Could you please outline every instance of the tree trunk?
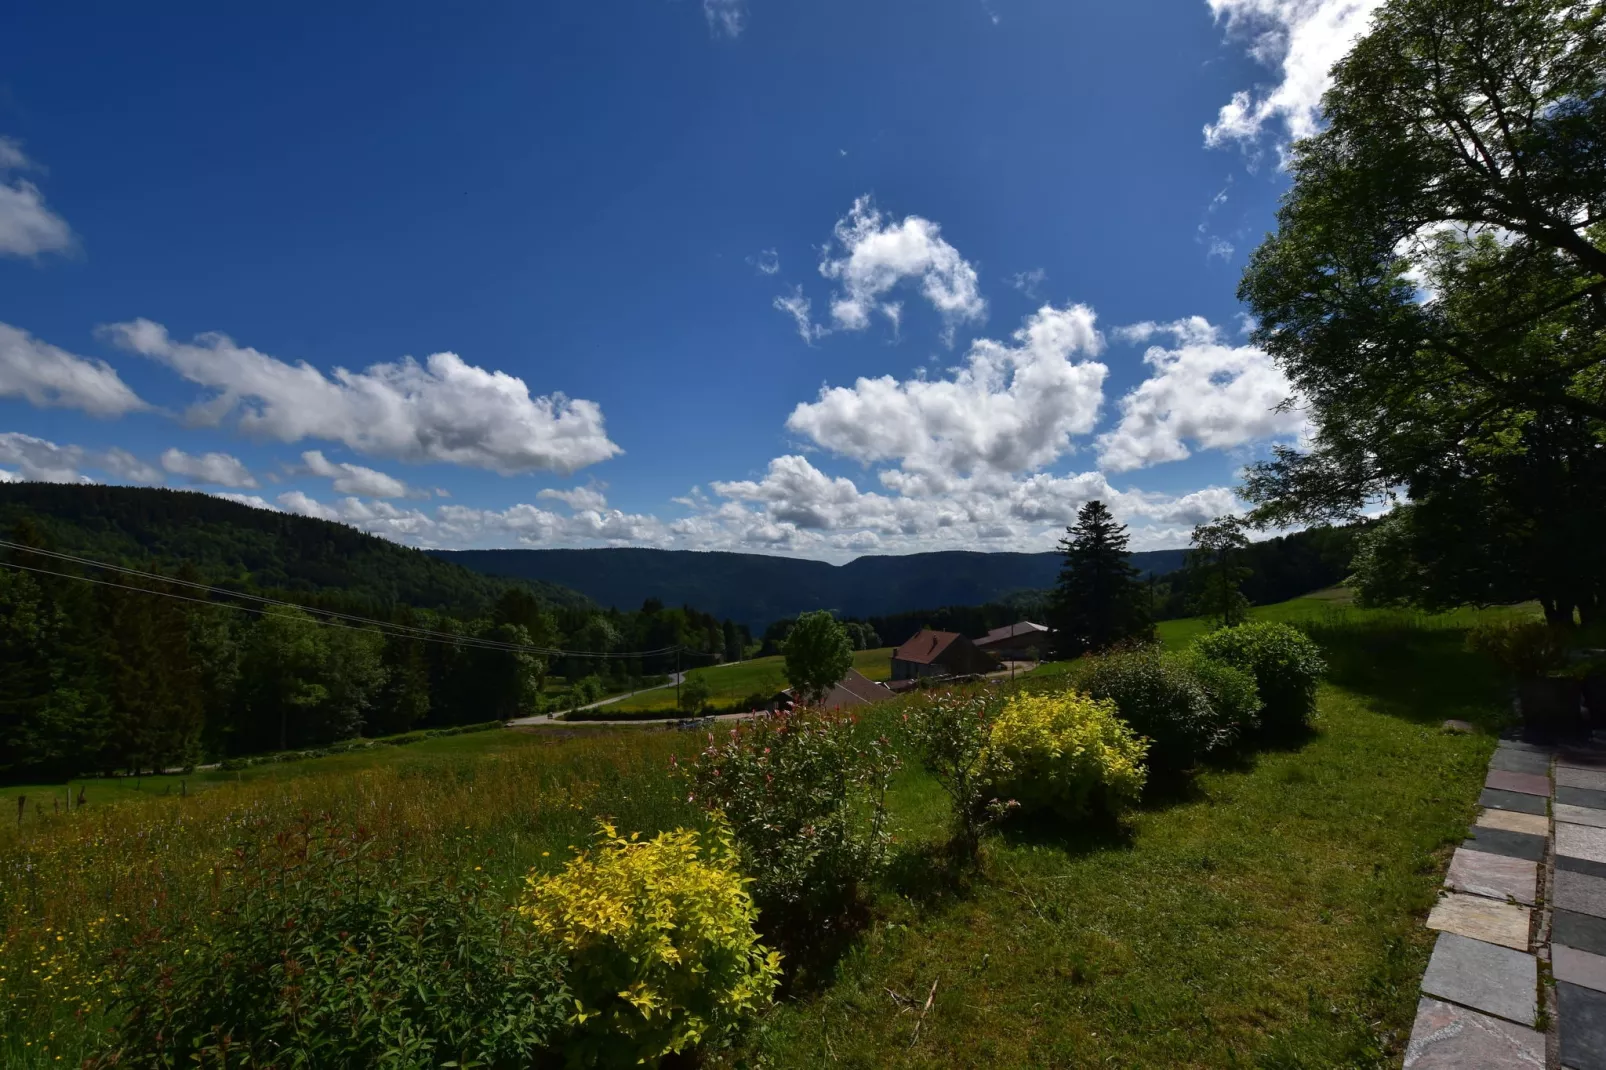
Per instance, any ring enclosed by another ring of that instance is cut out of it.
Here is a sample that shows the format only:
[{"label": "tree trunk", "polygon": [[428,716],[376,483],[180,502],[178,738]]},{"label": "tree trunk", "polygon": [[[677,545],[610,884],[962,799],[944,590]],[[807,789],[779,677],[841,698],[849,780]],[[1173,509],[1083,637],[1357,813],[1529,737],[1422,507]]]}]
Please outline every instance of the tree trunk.
[{"label": "tree trunk", "polygon": [[1573,627],[1573,607],[1570,601],[1566,602],[1554,599],[1542,599],[1541,602],[1547,623],[1553,626],[1569,628]]}]

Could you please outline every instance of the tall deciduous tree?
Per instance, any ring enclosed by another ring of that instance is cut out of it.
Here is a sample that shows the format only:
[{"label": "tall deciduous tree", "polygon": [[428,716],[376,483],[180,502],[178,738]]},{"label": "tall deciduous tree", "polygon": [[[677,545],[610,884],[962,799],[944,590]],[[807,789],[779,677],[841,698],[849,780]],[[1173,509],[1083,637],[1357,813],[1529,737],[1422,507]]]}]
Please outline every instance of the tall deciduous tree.
[{"label": "tall deciduous tree", "polygon": [[1208,617],[1225,627],[1233,626],[1246,620],[1249,603],[1241,588],[1252,572],[1243,561],[1250,542],[1244,531],[1244,520],[1233,516],[1225,516],[1195,527],[1192,534],[1192,546],[1185,565],[1194,613]]},{"label": "tall deciduous tree", "polygon": [[[1606,558],[1595,535],[1606,518],[1606,464],[1598,458],[1606,439],[1606,6],[1586,0],[1391,0],[1377,13],[1372,29],[1334,69],[1334,86],[1323,102],[1328,127],[1292,150],[1294,184],[1279,213],[1278,230],[1255,252],[1239,290],[1260,323],[1255,337],[1288,375],[1313,424],[1310,450],[1279,449],[1273,461],[1253,468],[1245,488],[1263,522],[1315,521],[1353,515],[1381,496],[1401,493],[1427,510],[1410,521],[1414,529],[1502,550],[1521,597],[1540,597],[1553,621],[1597,613],[1606,580]],[[1440,561],[1415,573],[1430,598],[1476,600],[1492,578],[1467,562]],[[1397,528],[1373,549],[1406,547]]]},{"label": "tall deciduous tree", "polygon": [[1051,602],[1050,616],[1060,657],[1073,657],[1090,650],[1104,649],[1126,639],[1147,637],[1153,632],[1146,606],[1148,595],[1139,578],[1139,570],[1130,563],[1126,527],[1116,523],[1108,508],[1098,499],[1085,504],[1058,547],[1065,558]]},{"label": "tall deciduous tree", "polygon": [[783,649],[787,679],[804,702],[815,703],[843,678],[852,667],[852,644],[845,628],[826,609],[801,614],[787,636]]}]

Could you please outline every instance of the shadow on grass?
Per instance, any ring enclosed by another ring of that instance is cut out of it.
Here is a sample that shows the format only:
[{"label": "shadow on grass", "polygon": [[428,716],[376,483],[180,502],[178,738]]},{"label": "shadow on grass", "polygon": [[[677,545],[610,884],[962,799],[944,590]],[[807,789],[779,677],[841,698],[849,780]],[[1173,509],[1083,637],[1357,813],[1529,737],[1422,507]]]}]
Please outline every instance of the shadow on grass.
[{"label": "shadow on grass", "polygon": [[783,964],[783,975],[777,996],[786,999],[806,999],[828,989],[836,978],[836,966],[869,926],[873,916],[870,905],[862,899],[855,899],[844,911],[829,917],[805,921],[762,933],[766,943],[781,952]]},{"label": "shadow on grass", "polygon": [[1417,723],[1434,725],[1453,718],[1468,721],[1493,734],[1512,722],[1506,699],[1507,683],[1495,665],[1465,648],[1465,629],[1421,625],[1411,621],[1386,619],[1374,621],[1348,621],[1341,624],[1320,623],[1308,626],[1309,635],[1321,646],[1328,663],[1328,682],[1366,697],[1380,712]]}]

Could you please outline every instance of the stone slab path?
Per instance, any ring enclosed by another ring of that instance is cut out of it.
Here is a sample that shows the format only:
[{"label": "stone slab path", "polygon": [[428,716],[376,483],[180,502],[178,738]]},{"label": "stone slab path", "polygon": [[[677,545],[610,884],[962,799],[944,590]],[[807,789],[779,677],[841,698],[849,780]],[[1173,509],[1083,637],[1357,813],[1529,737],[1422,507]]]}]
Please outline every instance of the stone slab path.
[{"label": "stone slab path", "polygon": [[1496,749],[1478,805],[1482,808],[1466,840],[1451,859],[1442,894],[1426,923],[1440,933],[1422,983],[1422,996],[1404,1064],[1407,1069],[1472,1068],[1502,1070],[1606,1070],[1606,748],[1552,748],[1506,739]]}]

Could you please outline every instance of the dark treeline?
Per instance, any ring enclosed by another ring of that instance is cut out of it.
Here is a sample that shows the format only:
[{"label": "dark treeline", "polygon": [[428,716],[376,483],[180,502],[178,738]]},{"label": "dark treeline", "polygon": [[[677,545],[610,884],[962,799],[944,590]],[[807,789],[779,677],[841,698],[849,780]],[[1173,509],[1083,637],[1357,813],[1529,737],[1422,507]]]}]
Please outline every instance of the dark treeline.
[{"label": "dark treeline", "polygon": [[[487,578],[339,525],[232,505],[213,514],[207,496],[128,488],[26,486],[45,504],[77,504],[53,515],[35,511],[8,486],[0,506],[10,523],[0,534],[27,548],[0,551],[0,625],[0,779],[19,780],[185,767],[207,759],[331,743],[342,739],[481,722],[541,711],[577,692],[592,696],[684,667],[740,657],[751,640],[745,629],[694,610],[649,603],[634,611],[601,610],[570,591]],[[37,551],[56,551],[182,580],[297,602],[301,607],[248,612],[249,600],[73,564]],[[677,648],[651,657],[546,656],[455,642],[449,637],[604,655]],[[386,627],[333,621],[330,612],[369,617]],[[184,512],[193,506],[210,520],[184,528]],[[441,609],[407,604],[400,596],[437,601]],[[164,530],[173,537],[156,551]]]}]

